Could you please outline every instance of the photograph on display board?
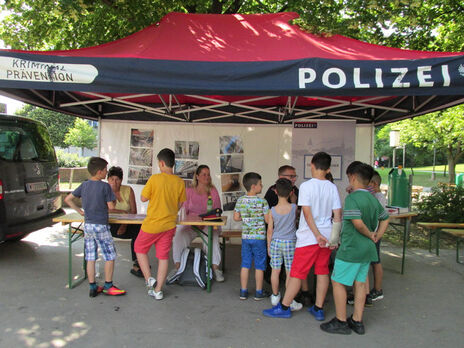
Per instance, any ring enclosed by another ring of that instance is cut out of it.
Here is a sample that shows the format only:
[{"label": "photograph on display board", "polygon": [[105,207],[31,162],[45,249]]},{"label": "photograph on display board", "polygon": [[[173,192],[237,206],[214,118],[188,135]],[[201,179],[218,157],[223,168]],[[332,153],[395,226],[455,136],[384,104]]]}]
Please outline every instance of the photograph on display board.
[{"label": "photograph on display board", "polygon": [[220,157],[220,161],[221,173],[233,173],[242,172],[243,170],[243,155],[221,155]]},{"label": "photograph on display board", "polygon": [[145,185],[148,180],[152,174],[151,166],[150,168],[144,167],[137,167],[129,166],[128,183],[129,184]]},{"label": "photograph on display board", "polygon": [[193,179],[194,174],[197,168],[198,164],[196,161],[184,160],[175,160],[175,166],[174,173],[184,179]]},{"label": "photograph on display board", "polygon": [[238,198],[245,195],[245,192],[241,191],[240,192],[224,193],[222,203],[223,201],[223,210],[226,211],[230,211],[234,210]]},{"label": "photograph on display board", "polygon": [[152,167],[152,164],[153,152],[151,148],[141,148],[131,147],[130,150],[129,164],[139,166]]},{"label": "photograph on display board", "polygon": [[199,143],[195,141],[175,141],[175,154],[176,158],[183,159],[198,159],[199,155]]},{"label": "photograph on display board", "polygon": [[222,192],[229,192],[240,191],[241,189],[240,178],[240,174],[222,174],[221,177],[221,182]]},{"label": "photograph on display board", "polygon": [[219,138],[220,146],[220,153],[222,154],[243,153],[243,143],[241,137],[237,136],[222,136]]},{"label": "photograph on display board", "polygon": [[131,135],[130,146],[135,147],[153,148],[154,131],[153,130],[141,129],[131,129]]}]

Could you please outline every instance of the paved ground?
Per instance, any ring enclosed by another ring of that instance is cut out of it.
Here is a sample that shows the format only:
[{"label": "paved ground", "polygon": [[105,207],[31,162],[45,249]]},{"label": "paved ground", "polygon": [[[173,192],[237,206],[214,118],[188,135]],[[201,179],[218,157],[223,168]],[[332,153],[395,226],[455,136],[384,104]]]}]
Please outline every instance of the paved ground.
[{"label": "paved ground", "polygon": [[[118,254],[115,276],[115,283],[128,291],[127,296],[117,298],[101,296],[90,300],[87,285],[83,284],[72,290],[66,289],[67,269],[67,246],[64,232],[59,225],[33,233],[22,242],[0,244],[0,347],[219,347],[271,347],[275,346],[296,347],[302,346],[321,347],[462,347],[464,340],[464,265],[456,264],[454,251],[443,251],[439,258],[422,250],[408,250],[405,276],[399,274],[401,260],[398,248],[384,246],[382,258],[385,270],[384,283],[385,299],[365,310],[366,335],[335,336],[326,334],[319,329],[319,324],[304,310],[295,314],[292,319],[270,319],[262,316],[261,311],[270,306],[268,300],[257,302],[252,299],[243,302],[238,299],[239,277],[239,246],[231,246],[228,251],[226,282],[221,284],[215,283],[211,294],[194,287],[168,286],[164,301],[156,301],[146,295],[143,281],[128,273],[131,266],[128,241],[117,240]],[[334,314],[333,302],[330,294],[326,307],[326,316],[330,319]],[[77,270],[82,260],[80,243],[73,262]],[[153,269],[157,264],[152,261]]]}]

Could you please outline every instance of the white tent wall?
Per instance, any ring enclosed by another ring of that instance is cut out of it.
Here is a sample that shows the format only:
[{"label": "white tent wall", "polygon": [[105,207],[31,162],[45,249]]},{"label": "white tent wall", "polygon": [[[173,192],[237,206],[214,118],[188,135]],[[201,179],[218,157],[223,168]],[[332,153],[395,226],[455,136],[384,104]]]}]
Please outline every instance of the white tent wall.
[{"label": "white tent wall", "polygon": [[[221,195],[222,201],[220,163],[220,155],[219,136],[240,136],[243,142],[244,153],[243,174],[250,171],[254,171],[262,175],[263,181],[263,198],[267,188],[273,184],[277,177],[277,172],[279,167],[286,164],[291,164],[292,144],[292,125],[232,125],[190,124],[123,121],[119,120],[115,121],[103,120],[101,124],[101,156],[109,162],[109,166],[120,166],[124,172],[123,184],[127,184],[129,161],[131,129],[154,130],[153,159],[153,173],[159,172],[155,155],[164,147],[174,149],[175,141],[197,141],[199,145],[199,153],[198,164],[205,164],[210,167],[213,182]],[[373,162],[373,125],[357,125],[356,130],[356,140],[355,159],[369,163]],[[131,185],[135,192],[139,214],[146,212],[147,204],[142,204],[139,198],[143,185]],[[226,228],[238,228],[241,224],[233,222],[230,212],[226,212],[229,217]]]}]

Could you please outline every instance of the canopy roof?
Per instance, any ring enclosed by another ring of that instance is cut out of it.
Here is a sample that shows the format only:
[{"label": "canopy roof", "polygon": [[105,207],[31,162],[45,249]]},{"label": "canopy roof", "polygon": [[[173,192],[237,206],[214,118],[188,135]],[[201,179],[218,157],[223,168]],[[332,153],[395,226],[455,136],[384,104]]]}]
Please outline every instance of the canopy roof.
[{"label": "canopy roof", "polygon": [[295,13],[232,15],[189,14],[170,13],[159,22],[123,39],[94,47],[62,51],[34,51],[0,50],[0,93],[31,104],[78,116],[89,118],[195,122],[255,123],[286,123],[301,119],[322,118],[354,119],[360,122],[379,124],[419,115],[464,103],[464,53],[428,52],[405,50],[374,45],[341,36],[315,36],[288,22],[299,16]]}]

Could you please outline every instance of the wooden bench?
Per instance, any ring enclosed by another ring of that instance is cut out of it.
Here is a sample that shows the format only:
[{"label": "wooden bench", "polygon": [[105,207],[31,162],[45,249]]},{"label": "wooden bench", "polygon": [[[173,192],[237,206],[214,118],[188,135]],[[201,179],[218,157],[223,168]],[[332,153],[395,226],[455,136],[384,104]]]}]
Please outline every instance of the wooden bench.
[{"label": "wooden bench", "polygon": [[463,241],[464,243],[464,229],[453,229],[446,228],[442,229],[442,232],[450,235],[456,238],[456,262],[459,263],[463,264],[464,262],[459,260],[459,251],[460,245]]},{"label": "wooden bench", "polygon": [[432,244],[432,235],[435,234],[436,240],[436,255],[439,256],[439,247],[440,231],[443,229],[464,229],[464,223],[455,223],[433,222],[419,222],[418,221],[417,226],[422,228],[429,232],[429,252],[431,252]]},{"label": "wooden bench", "polygon": [[222,230],[221,234],[219,235],[220,241],[221,250],[222,258],[222,267],[223,273],[225,270],[225,266],[226,246],[226,242],[231,240],[229,239],[232,238],[241,238],[242,234],[242,230]]}]

